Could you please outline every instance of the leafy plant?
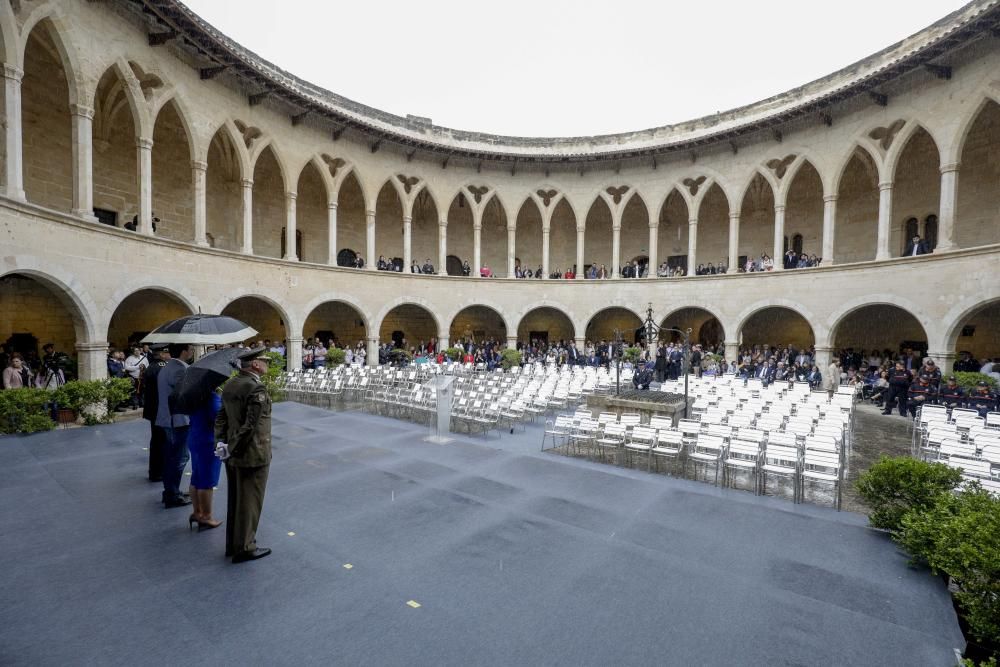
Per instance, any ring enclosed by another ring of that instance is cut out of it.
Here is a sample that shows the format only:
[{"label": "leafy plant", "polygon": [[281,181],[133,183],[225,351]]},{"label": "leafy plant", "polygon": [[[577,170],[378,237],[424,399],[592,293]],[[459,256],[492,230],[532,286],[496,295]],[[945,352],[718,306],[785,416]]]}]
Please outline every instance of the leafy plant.
[{"label": "leafy plant", "polygon": [[963,388],[967,394],[976,389],[978,382],[985,380],[992,390],[996,390],[998,386],[996,379],[988,375],[977,372],[955,372],[954,375],[959,386]]},{"label": "leafy plant", "polygon": [[388,352],[387,357],[390,364],[397,366],[406,366],[412,359],[412,355],[407,350],[400,348],[394,348]]},{"label": "leafy plant", "polygon": [[33,388],[20,388],[0,390],[0,434],[27,433],[50,430],[55,427],[55,423],[50,419],[47,404],[53,400],[52,392],[43,389]]},{"label": "leafy plant", "polygon": [[279,379],[286,367],[286,361],[284,356],[276,352],[267,352],[266,355],[269,360],[268,369],[266,373],[260,378],[266,389],[272,401],[277,402],[284,400],[284,394],[279,384]]},{"label": "leafy plant", "polygon": [[100,423],[111,423],[114,419],[114,408],[127,400],[131,395],[133,388],[130,380],[126,378],[110,378],[101,380],[68,382],[52,392],[52,398],[59,406],[71,409],[81,415],[88,426]]},{"label": "leafy plant", "polygon": [[520,366],[522,359],[522,354],[519,350],[511,348],[506,348],[501,351],[501,365],[504,370],[509,370],[516,366]]},{"label": "leafy plant", "polygon": [[955,597],[964,612],[971,633],[978,641],[1000,645],[1000,500],[974,483],[958,494],[940,494],[931,506],[914,508],[902,518],[900,531],[894,539],[919,562],[926,563],[933,571],[946,573],[958,587]]},{"label": "leafy plant", "polygon": [[623,361],[634,364],[638,362],[641,358],[642,350],[640,347],[626,347],[623,352]]},{"label": "leafy plant", "polygon": [[326,357],[327,364],[331,367],[335,367],[344,364],[346,360],[346,353],[344,349],[335,347],[331,347],[327,352]]},{"label": "leafy plant", "polygon": [[444,352],[448,359],[452,361],[461,361],[464,355],[464,349],[457,347],[450,347],[446,349],[445,348]]},{"label": "leafy plant", "polygon": [[900,529],[903,516],[910,510],[931,508],[940,495],[956,489],[961,481],[961,472],[943,464],[926,462],[907,457],[888,458],[884,456],[859,477],[855,487],[871,509],[868,520],[873,527],[896,531]]}]

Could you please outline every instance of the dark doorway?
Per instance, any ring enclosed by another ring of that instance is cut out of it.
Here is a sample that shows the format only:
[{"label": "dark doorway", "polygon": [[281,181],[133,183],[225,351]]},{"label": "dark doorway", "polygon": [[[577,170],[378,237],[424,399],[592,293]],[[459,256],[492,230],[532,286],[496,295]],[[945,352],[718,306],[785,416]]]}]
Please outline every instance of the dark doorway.
[{"label": "dark doorway", "polygon": [[357,254],[353,249],[345,248],[339,251],[337,255],[337,265],[339,266],[354,267],[357,258]]},{"label": "dark doorway", "polygon": [[448,275],[455,276],[460,276],[464,275],[462,267],[462,262],[460,258],[454,255],[447,255],[446,270]]}]

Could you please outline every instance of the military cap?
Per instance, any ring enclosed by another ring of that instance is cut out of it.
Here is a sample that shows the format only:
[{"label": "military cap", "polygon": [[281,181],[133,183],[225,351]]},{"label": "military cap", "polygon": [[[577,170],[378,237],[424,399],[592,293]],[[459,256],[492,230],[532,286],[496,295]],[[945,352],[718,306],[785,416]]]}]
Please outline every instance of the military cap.
[{"label": "military cap", "polygon": [[262,346],[255,348],[248,348],[236,356],[243,363],[247,363],[255,359],[263,359],[269,361],[266,348]]}]

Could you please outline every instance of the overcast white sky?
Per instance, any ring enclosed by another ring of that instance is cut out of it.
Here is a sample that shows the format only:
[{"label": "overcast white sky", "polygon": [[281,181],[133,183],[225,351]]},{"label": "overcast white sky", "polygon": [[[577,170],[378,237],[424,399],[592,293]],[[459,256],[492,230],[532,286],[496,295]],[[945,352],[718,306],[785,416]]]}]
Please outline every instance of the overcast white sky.
[{"label": "overcast white sky", "polygon": [[589,135],[640,129],[686,120],[757,101],[830,73],[910,35],[965,4],[962,0],[778,0],[701,2],[559,0],[468,2],[454,0],[338,2],[311,0],[185,0],[191,8],[230,37],[295,75],[362,103],[400,115],[431,116],[435,125],[521,136]]}]

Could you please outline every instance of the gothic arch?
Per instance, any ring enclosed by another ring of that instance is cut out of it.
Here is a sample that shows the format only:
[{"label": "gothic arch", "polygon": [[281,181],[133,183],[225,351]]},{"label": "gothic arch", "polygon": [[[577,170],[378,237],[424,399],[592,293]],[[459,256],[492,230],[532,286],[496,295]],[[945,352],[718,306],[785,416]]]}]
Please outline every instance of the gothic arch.
[{"label": "gothic arch", "polygon": [[68,32],[61,10],[53,3],[47,3],[34,9],[21,26],[21,41],[18,51],[17,65],[23,71],[25,63],[26,47],[32,32],[37,28],[44,29],[52,41],[59,55],[67,80],[70,105],[79,104],[84,100],[89,100],[91,96],[86,93],[81,76],[81,69],[75,49],[70,48],[65,36]]}]

